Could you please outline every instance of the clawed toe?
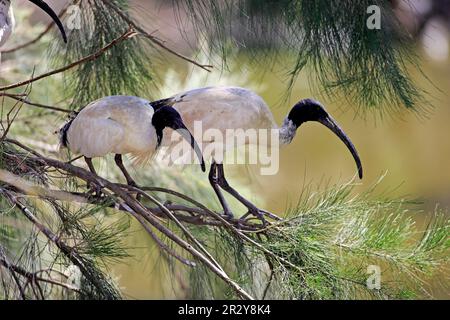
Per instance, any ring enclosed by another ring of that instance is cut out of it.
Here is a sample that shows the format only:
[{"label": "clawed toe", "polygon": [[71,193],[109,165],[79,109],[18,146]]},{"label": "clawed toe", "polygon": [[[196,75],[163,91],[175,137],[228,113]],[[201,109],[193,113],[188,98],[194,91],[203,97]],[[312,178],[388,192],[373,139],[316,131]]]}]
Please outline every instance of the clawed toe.
[{"label": "clawed toe", "polygon": [[230,220],[234,218],[234,216],[232,212],[228,211],[224,211],[223,214],[224,218],[228,220]]},{"label": "clawed toe", "polygon": [[240,218],[239,220],[242,221],[246,221],[253,218],[249,218],[247,217],[251,215],[254,217],[260,220],[261,221],[263,226],[267,226],[268,223],[264,216],[264,212],[262,211],[257,208],[249,208],[249,211],[241,217]]},{"label": "clawed toe", "polygon": [[127,184],[132,187],[139,188],[139,187],[135,181],[128,181]]},{"label": "clawed toe", "polygon": [[98,185],[94,183],[89,183],[87,186],[88,190],[87,193],[88,193],[90,197],[98,198],[102,196],[102,188]]},{"label": "clawed toe", "polygon": [[[137,183],[133,180],[128,180],[130,181],[127,181],[128,186],[135,188],[140,189],[140,188]],[[139,201],[141,200],[142,196],[139,192],[136,192],[136,200]]]}]

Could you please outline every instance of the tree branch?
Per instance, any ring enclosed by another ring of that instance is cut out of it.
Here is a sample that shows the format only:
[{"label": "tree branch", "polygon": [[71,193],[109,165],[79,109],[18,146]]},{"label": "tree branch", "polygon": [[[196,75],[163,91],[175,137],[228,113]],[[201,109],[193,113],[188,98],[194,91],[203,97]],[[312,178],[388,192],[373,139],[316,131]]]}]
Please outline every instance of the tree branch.
[{"label": "tree branch", "polygon": [[103,288],[103,281],[106,281],[98,276],[101,274],[93,274],[89,267],[85,263],[85,259],[77,252],[75,248],[71,247],[61,240],[59,236],[54,233],[48,228],[40,222],[28,208],[14,195],[10,191],[0,188],[0,191],[12,205],[17,207],[32,224],[37,227],[39,231],[47,237],[51,242],[55,244],[62,253],[75,265],[79,267],[85,277],[101,292]]},{"label": "tree branch", "polygon": [[30,102],[25,98],[22,98],[27,95],[23,95],[9,94],[4,92],[0,92],[0,97],[3,96],[26,104],[32,106],[36,106],[34,107],[55,111],[67,113],[71,113],[74,111],[70,110],[61,108],[42,104]]},{"label": "tree branch", "polygon": [[136,35],[136,33],[132,28],[120,36],[98,51],[88,56],[81,59],[61,68],[45,73],[36,77],[33,77],[27,80],[6,86],[0,88],[0,91],[4,91],[20,87],[37,81],[50,76],[67,71],[81,64],[95,60],[106,52],[113,47],[126,40]]},{"label": "tree branch", "polygon": [[[33,39],[29,41],[12,48],[0,50],[0,54],[7,53],[11,53],[25,48],[36,43],[40,40],[54,27],[56,23],[52,20],[52,22],[48,24],[44,31],[41,32],[38,36]],[[67,5],[60,13],[57,17],[61,18],[64,16],[68,9]]]}]

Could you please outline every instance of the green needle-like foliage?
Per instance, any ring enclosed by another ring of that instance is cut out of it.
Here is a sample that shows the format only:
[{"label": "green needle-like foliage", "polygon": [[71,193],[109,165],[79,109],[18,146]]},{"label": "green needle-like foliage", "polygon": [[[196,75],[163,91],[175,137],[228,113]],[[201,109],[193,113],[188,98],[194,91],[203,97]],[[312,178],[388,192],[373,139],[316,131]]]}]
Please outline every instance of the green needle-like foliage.
[{"label": "green needle-like foliage", "polygon": [[[267,66],[270,60],[277,59],[277,52],[290,51],[292,58],[292,64],[286,66],[290,88],[301,72],[307,73],[312,85],[320,92],[333,96],[343,97],[360,106],[362,112],[375,108],[384,111],[389,115],[402,107],[410,109],[423,109],[421,102],[422,93],[411,80],[408,67],[418,68],[412,49],[412,40],[404,31],[394,15],[391,1],[384,0],[370,1],[357,1],[345,0],[334,3],[324,0],[313,1],[305,0],[264,1],[246,0],[222,1],[194,0],[173,1],[180,13],[180,29],[184,26],[182,18],[186,12],[198,35],[207,39],[208,47],[214,54],[219,54],[225,63],[235,51],[243,51],[254,55],[255,61]],[[381,29],[368,29],[367,24],[368,17],[367,8],[372,5],[378,5],[381,13]]]},{"label": "green needle-like foliage", "polygon": [[[285,221],[270,227],[259,237],[254,238],[274,255],[265,253],[239,238],[235,238],[224,232],[199,233],[199,237],[211,244],[223,263],[247,290],[259,298],[290,299],[365,299],[412,298],[429,297],[427,283],[433,275],[440,274],[444,277],[439,283],[445,287],[448,283],[445,278],[445,269],[448,265],[450,222],[446,213],[438,209],[431,217],[422,213],[430,222],[423,232],[415,223],[421,213],[415,209],[415,203],[401,200],[379,198],[374,191],[354,196],[352,184],[330,186],[326,192],[316,192],[311,188],[304,191],[297,205],[290,209]],[[215,283],[211,277],[207,282],[203,275],[207,271],[201,268],[191,270],[192,295],[196,298],[227,297],[220,283]],[[379,267],[381,272],[381,289],[369,289],[366,282],[371,274],[367,268],[372,265]],[[267,279],[273,273],[271,282]]]},{"label": "green needle-like foliage", "polygon": [[[80,277],[76,297],[83,299],[120,299],[121,295],[104,269],[111,262],[128,256],[121,240],[128,226],[128,219],[111,219],[104,206],[94,206],[86,207],[59,202],[49,199],[32,198],[22,202],[24,208],[12,204],[8,195],[9,191],[15,193],[16,189],[3,182],[0,185],[0,267],[4,270],[3,260],[6,256],[10,263],[39,277],[45,276],[65,284],[69,277],[63,276],[69,268],[76,268]],[[3,141],[0,145],[1,150],[0,169],[8,171],[46,187],[52,182],[44,171],[42,163],[29,160],[27,154],[19,151]],[[24,289],[25,296],[29,298],[63,298],[67,292],[60,287],[44,282],[42,296],[36,294],[34,283],[28,284],[23,280],[32,276],[26,276],[18,282]],[[17,298],[17,288],[7,272],[1,276],[0,289],[0,297],[7,299]],[[57,245],[61,241],[70,248],[68,252]],[[49,237],[44,228],[56,235]],[[30,216],[37,220],[38,224],[31,223]]]},{"label": "green needle-like foliage", "polygon": [[[78,110],[96,99],[109,95],[125,94],[151,97],[148,91],[149,85],[155,81],[152,71],[152,59],[149,55],[149,46],[143,45],[142,38],[134,37],[112,48],[105,54],[92,61],[79,65],[75,71],[64,74],[66,82],[67,97],[72,98],[72,109]],[[130,28],[127,22],[102,1],[98,0],[88,0],[77,3],[80,12],[76,16],[77,28],[70,30],[68,44],[60,43],[49,52],[55,61],[55,65],[65,65],[97,52],[109,43],[123,34]],[[126,12],[127,1],[121,0],[111,0],[114,4]]]},{"label": "green needle-like foliage", "polygon": [[[426,282],[448,266],[450,222],[444,211],[438,210],[430,217],[415,209],[414,203],[379,196],[372,190],[356,196],[351,184],[330,187],[326,192],[318,192],[312,187],[305,188],[297,204],[283,214],[285,219],[264,229],[246,232],[246,238],[220,225],[184,224],[221,265],[228,275],[256,298],[319,299],[400,298],[430,297]],[[302,71],[309,72],[312,83],[328,94],[342,95],[364,106],[363,110],[386,103],[392,108],[402,106],[419,109],[420,92],[409,79],[408,66],[414,60],[409,41],[394,18],[388,1],[341,1],[335,6],[326,1],[287,0],[279,1],[203,1],[178,0],[178,9],[186,10],[198,33],[227,65],[234,50],[251,52],[256,62],[267,63],[283,50],[291,53],[292,65],[285,66],[292,82]],[[111,203],[68,202],[23,194],[7,183],[0,183],[0,257],[4,271],[10,263],[32,273],[51,268],[62,273],[76,266],[84,270],[75,290],[46,284],[41,295],[26,284],[27,275],[21,275],[18,286],[11,272],[0,275],[0,298],[19,298],[18,288],[23,287],[26,298],[120,299],[124,293],[116,286],[109,264],[130,259],[131,251],[122,241],[130,230],[127,213],[108,207]],[[132,94],[151,98],[145,90],[155,83],[148,54],[137,36],[109,49],[107,53],[64,74],[66,93],[76,111],[98,97],[115,94]],[[128,23],[101,0],[79,1],[81,28],[70,31],[68,47],[50,48],[59,67],[95,53],[128,29]],[[153,276],[161,280],[179,281],[178,275],[190,283],[184,293],[173,292],[184,298],[237,298],[236,293],[194,257],[155,231],[160,240],[181,257],[195,262],[196,267],[188,267],[161,250],[163,258],[156,262],[168,267],[167,277]],[[31,159],[29,154],[2,140],[0,144],[0,168],[45,188],[69,191],[76,195],[86,191],[86,183]],[[220,207],[205,175],[200,175],[198,166],[183,171],[179,167],[165,171],[156,166],[133,174],[140,185],[164,187],[186,194],[211,209],[219,211]],[[43,143],[48,137],[49,123],[56,123],[54,114],[38,113],[24,107],[9,133],[19,140],[36,134]],[[366,29],[366,9],[372,3],[382,8],[382,27],[379,31]],[[381,289],[367,288],[368,266],[378,266],[381,271]],[[177,196],[155,191],[150,193],[163,203],[193,205]],[[113,181],[123,179],[122,174],[109,166],[99,174]],[[188,239],[176,224],[165,217],[157,217],[178,236]],[[56,80],[51,87],[49,101],[59,101],[60,85]],[[30,213],[11,203],[10,194],[15,194]],[[32,101],[45,94],[36,82]],[[57,248],[60,240],[75,250],[69,253]],[[126,11],[128,1],[113,0],[114,4]],[[430,221],[423,229],[416,220],[424,216]],[[186,82],[179,81],[179,90],[194,83],[192,77]],[[42,226],[54,231],[55,237],[44,236]],[[66,278],[51,274],[51,278],[66,284]],[[44,146],[42,151],[54,159],[55,153]],[[31,222],[28,215],[32,214],[39,223]],[[4,115],[12,106],[6,101]],[[237,185],[237,189],[247,197],[246,191]],[[236,215],[242,213],[231,203]],[[448,286],[448,278],[439,283]],[[244,80],[240,74],[235,81]]]}]

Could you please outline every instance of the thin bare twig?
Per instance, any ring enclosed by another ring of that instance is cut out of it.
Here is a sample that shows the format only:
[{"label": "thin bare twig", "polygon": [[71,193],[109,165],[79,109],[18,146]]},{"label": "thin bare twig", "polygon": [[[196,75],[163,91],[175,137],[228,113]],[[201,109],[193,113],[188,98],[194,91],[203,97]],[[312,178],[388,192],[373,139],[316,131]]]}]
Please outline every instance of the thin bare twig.
[{"label": "thin bare twig", "polygon": [[46,105],[37,103],[34,103],[29,101],[25,98],[21,97],[24,95],[9,94],[4,92],[0,92],[0,96],[4,96],[11,99],[24,103],[28,105],[37,107],[38,108],[46,109],[60,112],[69,113],[69,114],[73,112],[72,110],[65,109],[53,106]]},{"label": "thin bare twig", "polygon": [[[38,275],[41,272],[32,272],[28,271],[21,267],[10,263],[6,258],[6,256],[0,254],[0,264],[10,270],[28,279],[29,282],[34,282],[39,281],[48,283],[74,291],[79,292],[81,291],[79,289],[66,283],[63,283],[53,279],[49,278],[45,278]],[[26,289],[27,285],[25,285],[23,289]]]},{"label": "thin bare twig", "polygon": [[[151,209],[144,206],[120,186],[98,176],[84,169],[56,160],[41,156],[36,152],[31,152],[29,148],[24,148],[34,155],[29,157],[29,161],[34,161],[61,170],[90,183],[100,186],[101,188],[110,190],[117,199],[116,203],[142,224],[147,222],[175,243],[185,250],[202,263],[232,288],[241,299],[254,299],[234,281],[227,274],[209,254],[205,253],[202,249],[198,250],[192,245],[177,235],[171,230],[162,224],[159,219]],[[16,204],[24,213],[44,234],[49,235],[50,239],[55,242],[62,252],[70,252],[70,248],[65,247],[60,245],[59,240],[55,235],[51,236],[50,231],[39,223],[28,209],[14,196],[10,192],[6,191],[8,196],[14,204]],[[180,221],[167,209],[162,209],[160,204],[159,209],[164,210],[166,215],[169,214],[174,221]],[[197,242],[188,237],[197,246]],[[78,264],[74,263],[81,268]]]},{"label": "thin bare twig", "polygon": [[35,77],[30,78],[30,79],[13,84],[0,88],[0,91],[4,91],[20,87],[37,81],[50,76],[67,71],[81,64],[95,60],[106,52],[113,47],[126,40],[136,35],[136,33],[132,28],[120,36],[98,51],[90,55],[83,58],[68,65],[51,71]]},{"label": "thin bare twig", "polygon": [[3,247],[1,245],[0,247],[0,262],[2,266],[9,270],[12,277],[17,286],[22,300],[26,300],[26,297],[24,289],[15,273],[15,266],[9,261],[4,253]]},{"label": "thin bare twig", "polygon": [[[168,254],[176,259],[182,263],[190,267],[195,267],[196,263],[190,260],[183,258],[166,244],[157,236],[146,222],[144,218],[143,218],[139,216],[137,218],[140,223],[150,236],[162,250],[162,252],[164,252]],[[126,209],[123,210],[127,211]]]},{"label": "thin bare twig", "polygon": [[99,274],[92,274],[91,270],[88,270],[85,264],[85,261],[75,248],[69,246],[54,233],[37,219],[33,213],[12,193],[9,191],[4,189],[0,189],[0,191],[11,204],[19,209],[30,222],[43,234],[54,244],[55,244],[62,253],[75,265],[79,267],[85,277],[96,287],[100,290],[103,288],[102,279],[99,278]]},{"label": "thin bare twig", "polygon": [[[57,167],[67,172],[69,172],[82,179],[101,186],[101,187],[105,187],[104,182],[107,182],[110,186],[114,186],[115,190],[121,190],[122,195],[123,193],[122,188],[126,188],[134,192],[137,192],[145,196],[149,196],[143,190],[165,192],[174,195],[193,204],[195,206],[203,210],[207,214],[216,220],[235,235],[248,242],[284,265],[294,269],[299,270],[299,267],[293,264],[289,261],[277,255],[263,246],[263,245],[246,235],[229,221],[217,213],[212,211],[197,201],[185,195],[175,191],[163,188],[155,187],[144,187],[138,188],[126,185],[121,185],[113,184],[106,180],[90,173],[86,170],[68,165],[69,164],[60,163],[56,160],[48,159],[53,162],[52,166]],[[149,217],[148,210],[154,215],[160,213],[151,208],[144,207],[141,203],[137,202],[141,211],[145,217]],[[80,170],[83,170],[83,174],[80,172],[73,171],[74,167]],[[117,192],[109,188],[112,191],[117,195]],[[27,151],[31,151],[28,147]],[[151,219],[155,219],[153,215]]]}]

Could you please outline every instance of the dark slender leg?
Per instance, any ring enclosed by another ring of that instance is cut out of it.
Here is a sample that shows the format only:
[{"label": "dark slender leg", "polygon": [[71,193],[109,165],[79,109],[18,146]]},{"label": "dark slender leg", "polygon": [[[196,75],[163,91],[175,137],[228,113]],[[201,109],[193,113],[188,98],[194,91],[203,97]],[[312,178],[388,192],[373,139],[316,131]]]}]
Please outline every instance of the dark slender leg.
[{"label": "dark slender leg", "polygon": [[[244,205],[248,209],[250,213],[259,218],[265,223],[265,220],[261,211],[252,203],[239,194],[235,189],[230,186],[225,177],[223,166],[223,164],[217,164],[217,169],[218,183],[221,188],[227,192]],[[246,217],[247,215],[243,216]]]},{"label": "dark slender leg", "polygon": [[[128,185],[135,187],[139,187],[130,175],[123,164],[122,155],[120,154],[116,154],[115,157],[115,162],[116,164],[120,169],[124,175],[126,179]],[[139,193],[136,194],[136,199],[139,201],[141,198],[141,194]]]},{"label": "dark slender leg", "polygon": [[230,209],[222,193],[218,184],[217,171],[217,164],[213,162],[212,162],[209,173],[209,179],[210,183],[214,190],[224,211],[224,214],[230,217],[233,217],[232,211]]},{"label": "dark slender leg", "polygon": [[85,161],[87,164],[89,169],[93,174],[97,175],[95,168],[92,162],[92,159],[87,157],[84,157]]},{"label": "dark slender leg", "polygon": [[130,175],[129,174],[123,164],[122,157],[122,155],[120,154],[116,154],[115,157],[115,162],[120,169],[124,175],[126,179],[128,185],[134,186],[136,187],[137,185]]},{"label": "dark slender leg", "polygon": [[[100,196],[101,194],[101,188],[95,184],[91,184],[89,181],[86,188],[90,189],[90,192],[95,192],[93,193],[97,196]],[[87,157],[84,157],[85,161],[87,164],[89,169],[93,174],[97,175],[97,173],[94,166],[92,162],[92,159]]]}]

